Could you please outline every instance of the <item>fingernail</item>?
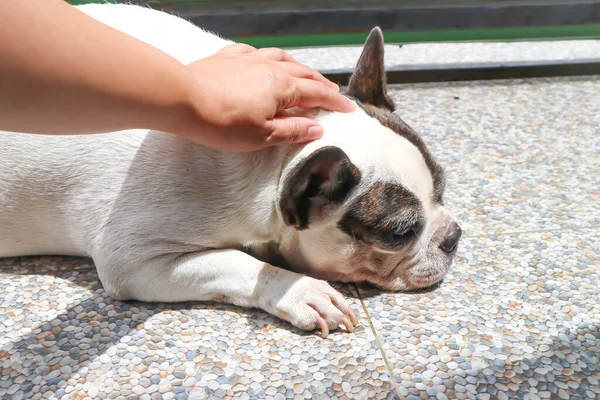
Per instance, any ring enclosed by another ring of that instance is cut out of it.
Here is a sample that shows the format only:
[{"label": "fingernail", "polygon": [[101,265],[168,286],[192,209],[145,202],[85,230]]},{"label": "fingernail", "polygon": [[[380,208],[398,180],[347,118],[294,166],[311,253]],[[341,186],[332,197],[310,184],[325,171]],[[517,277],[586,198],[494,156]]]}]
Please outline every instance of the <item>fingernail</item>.
[{"label": "fingernail", "polygon": [[322,126],[318,125],[314,126],[311,126],[308,130],[308,134],[307,139],[310,140],[316,140],[322,137],[323,136],[324,130]]}]

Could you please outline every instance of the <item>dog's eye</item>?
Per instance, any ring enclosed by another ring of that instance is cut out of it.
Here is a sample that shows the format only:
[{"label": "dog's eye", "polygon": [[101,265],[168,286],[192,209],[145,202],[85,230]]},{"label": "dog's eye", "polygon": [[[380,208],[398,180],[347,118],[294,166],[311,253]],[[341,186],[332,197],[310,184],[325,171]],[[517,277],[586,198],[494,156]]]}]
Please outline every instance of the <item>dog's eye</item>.
[{"label": "dog's eye", "polygon": [[391,234],[391,238],[394,243],[399,244],[404,244],[409,243],[415,236],[416,238],[417,233],[415,229],[409,229],[409,230],[402,232],[392,232]]}]

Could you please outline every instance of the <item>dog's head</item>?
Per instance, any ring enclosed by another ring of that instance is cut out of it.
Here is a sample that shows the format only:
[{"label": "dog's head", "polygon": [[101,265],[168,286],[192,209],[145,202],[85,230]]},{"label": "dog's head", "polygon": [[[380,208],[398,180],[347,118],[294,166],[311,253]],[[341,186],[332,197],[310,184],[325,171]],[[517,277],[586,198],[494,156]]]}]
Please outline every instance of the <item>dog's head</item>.
[{"label": "dog's head", "polygon": [[285,168],[282,178],[279,207],[284,220],[288,226],[279,245],[279,253],[293,269],[323,279],[348,282],[366,282],[385,290],[412,290],[432,286],[442,280],[452,263],[461,234],[460,228],[445,209],[443,199],[445,184],[444,172],[436,162],[419,135],[394,114],[394,105],[386,92],[386,79],[383,61],[383,37],[380,28],[375,28],[368,37],[346,93],[358,106],[354,113],[346,114],[322,112],[317,118],[326,130],[323,138],[304,147]]}]

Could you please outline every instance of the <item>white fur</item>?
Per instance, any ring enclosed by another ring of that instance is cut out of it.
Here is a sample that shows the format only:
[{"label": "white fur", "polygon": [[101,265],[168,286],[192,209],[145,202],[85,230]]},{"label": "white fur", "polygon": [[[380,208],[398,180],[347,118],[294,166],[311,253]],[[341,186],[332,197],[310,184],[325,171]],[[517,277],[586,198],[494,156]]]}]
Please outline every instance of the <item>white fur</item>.
[{"label": "white fur", "polygon": [[[144,130],[132,130],[107,134],[79,136],[45,136],[0,132],[0,257],[40,254],[63,254],[93,257],[105,289],[114,298],[153,301],[222,300],[243,306],[260,307],[304,329],[315,329],[321,314],[331,329],[337,327],[348,313],[344,300],[327,283],[270,265],[242,251],[249,247],[257,256],[268,242],[278,243],[282,252],[310,265],[332,266],[343,272],[347,258],[352,252],[352,242],[326,220],[321,228],[300,233],[284,225],[278,206],[282,182],[303,158],[321,146],[334,145],[343,149],[362,174],[360,186],[352,196],[359,196],[376,180],[400,182],[416,194],[431,215],[441,212],[431,204],[432,180],[421,154],[412,144],[358,109],[352,114],[321,113],[318,118],[326,132],[323,139],[303,147],[281,147],[248,154],[227,154],[198,146],[168,134]],[[78,8],[102,22],[155,46],[183,63],[208,56],[231,43],[206,32],[175,16],[134,5],[93,4]]]}]

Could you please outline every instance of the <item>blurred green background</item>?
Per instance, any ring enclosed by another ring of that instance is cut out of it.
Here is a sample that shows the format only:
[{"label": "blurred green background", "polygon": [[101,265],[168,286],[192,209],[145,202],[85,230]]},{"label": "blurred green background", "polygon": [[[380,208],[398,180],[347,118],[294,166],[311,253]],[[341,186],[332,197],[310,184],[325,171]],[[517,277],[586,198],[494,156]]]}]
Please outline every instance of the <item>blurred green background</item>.
[{"label": "blurred green background", "polygon": [[[587,24],[524,27],[461,29],[413,30],[395,31],[385,30],[386,43],[393,43],[400,44],[430,42],[483,41],[508,41],[586,39],[600,39],[600,24]],[[257,47],[268,47],[272,46],[288,48],[318,46],[355,45],[361,45],[369,32],[356,32],[309,34],[273,35],[255,35],[251,33],[247,35],[231,37],[236,41],[250,44]],[[233,3],[231,0],[155,0],[150,2],[167,9],[183,4],[187,5],[196,3],[214,8],[216,4],[221,9],[227,10],[227,3]],[[114,3],[120,0],[67,0],[73,5],[108,2]],[[252,1],[236,1],[235,3],[252,4]],[[278,3],[274,0],[261,2],[264,3]],[[323,0],[320,4],[326,4],[328,0]],[[403,1],[397,3],[403,5]],[[427,1],[422,2],[425,6]],[[235,10],[237,6],[230,9]]]}]

